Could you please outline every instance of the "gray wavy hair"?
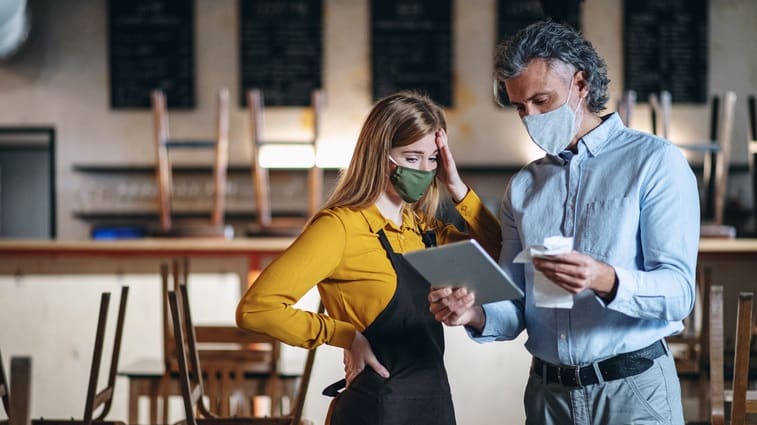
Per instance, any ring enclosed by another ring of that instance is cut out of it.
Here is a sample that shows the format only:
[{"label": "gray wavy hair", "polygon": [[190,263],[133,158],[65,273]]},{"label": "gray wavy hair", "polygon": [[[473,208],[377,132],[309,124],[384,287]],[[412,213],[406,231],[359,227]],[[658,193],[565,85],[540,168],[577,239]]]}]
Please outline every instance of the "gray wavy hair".
[{"label": "gray wavy hair", "polygon": [[495,55],[495,63],[494,78],[498,88],[503,89],[504,80],[518,76],[532,59],[543,59],[547,61],[551,68],[556,69],[555,65],[561,63],[570,66],[576,71],[583,71],[587,80],[589,91],[587,98],[587,103],[589,110],[596,113],[604,109],[609,97],[607,92],[609,80],[605,61],[598,55],[592,44],[571,28],[565,25],[549,21],[543,21],[532,24],[517,32],[508,39],[498,44]]}]

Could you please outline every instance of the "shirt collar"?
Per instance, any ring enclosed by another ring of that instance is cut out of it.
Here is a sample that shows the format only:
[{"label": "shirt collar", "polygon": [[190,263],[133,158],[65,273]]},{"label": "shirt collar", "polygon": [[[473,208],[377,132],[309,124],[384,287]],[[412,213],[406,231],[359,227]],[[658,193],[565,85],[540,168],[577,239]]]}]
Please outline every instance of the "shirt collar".
[{"label": "shirt collar", "polygon": [[360,211],[361,213],[368,223],[371,232],[376,233],[381,229],[385,229],[397,231],[401,231],[409,229],[413,230],[417,232],[417,227],[415,215],[411,208],[407,207],[403,207],[403,223],[401,227],[398,226],[392,221],[383,216],[377,206],[374,204]]},{"label": "shirt collar", "polygon": [[612,138],[614,134],[626,128],[617,113],[611,113],[611,114],[600,117],[602,121],[599,126],[593,129],[581,138],[581,142],[592,156],[597,156],[603,149],[606,145],[606,141]]}]

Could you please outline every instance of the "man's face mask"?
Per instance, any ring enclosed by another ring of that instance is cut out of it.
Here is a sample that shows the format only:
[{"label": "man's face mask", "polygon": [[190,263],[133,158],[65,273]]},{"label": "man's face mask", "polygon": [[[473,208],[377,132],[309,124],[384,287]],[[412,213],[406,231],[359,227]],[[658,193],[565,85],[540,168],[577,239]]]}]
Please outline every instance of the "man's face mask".
[{"label": "man's face mask", "polygon": [[[569,100],[571,96],[573,83],[572,77],[568,95],[564,104],[554,110],[540,114],[534,115],[530,115],[523,117],[523,122],[533,142],[540,148],[548,154],[556,155],[566,149],[577,132],[577,125],[576,112],[569,105]],[[581,98],[576,108],[578,110],[583,99]]]},{"label": "man's face mask", "polygon": [[413,203],[418,201],[423,195],[433,181],[436,173],[436,169],[428,171],[415,169],[401,166],[389,156],[389,160],[397,166],[394,171],[389,177],[392,184],[397,192],[403,200],[408,203]]}]

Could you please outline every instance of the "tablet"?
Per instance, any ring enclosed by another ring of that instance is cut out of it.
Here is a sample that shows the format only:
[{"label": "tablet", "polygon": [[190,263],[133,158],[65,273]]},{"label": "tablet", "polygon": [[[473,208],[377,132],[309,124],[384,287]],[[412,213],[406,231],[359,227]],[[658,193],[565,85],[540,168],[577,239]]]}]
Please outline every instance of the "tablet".
[{"label": "tablet", "polygon": [[514,299],[523,297],[523,293],[481,246],[477,241],[471,239],[405,253],[403,257],[434,287],[440,287],[447,286],[458,287],[462,286],[475,293],[477,305],[504,300]]}]

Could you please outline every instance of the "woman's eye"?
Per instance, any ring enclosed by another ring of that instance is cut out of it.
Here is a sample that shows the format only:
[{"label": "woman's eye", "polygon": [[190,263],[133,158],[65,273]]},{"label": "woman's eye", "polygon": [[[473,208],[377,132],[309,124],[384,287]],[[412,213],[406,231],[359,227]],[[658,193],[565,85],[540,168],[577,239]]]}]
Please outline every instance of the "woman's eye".
[{"label": "woman's eye", "polygon": [[429,161],[436,162],[437,162],[437,157],[435,156],[431,156],[433,157],[429,157]]},{"label": "woman's eye", "polygon": [[414,163],[417,162],[418,158],[416,157],[406,157],[405,160],[410,163]]}]

